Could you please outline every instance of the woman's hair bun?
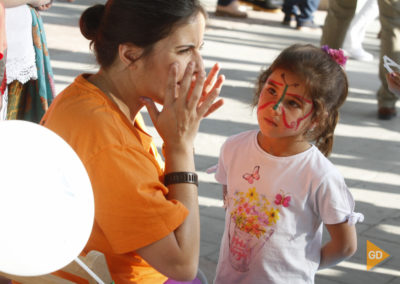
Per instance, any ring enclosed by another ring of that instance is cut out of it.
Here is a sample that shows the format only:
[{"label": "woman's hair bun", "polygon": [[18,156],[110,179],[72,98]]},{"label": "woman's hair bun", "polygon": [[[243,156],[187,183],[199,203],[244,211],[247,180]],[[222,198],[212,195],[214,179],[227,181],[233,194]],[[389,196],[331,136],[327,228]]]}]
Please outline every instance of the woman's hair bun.
[{"label": "woman's hair bun", "polygon": [[80,21],[80,30],[84,37],[90,40],[94,40],[96,37],[96,35],[102,19],[105,7],[106,6],[102,4],[98,4],[93,6],[86,9],[81,16]]}]

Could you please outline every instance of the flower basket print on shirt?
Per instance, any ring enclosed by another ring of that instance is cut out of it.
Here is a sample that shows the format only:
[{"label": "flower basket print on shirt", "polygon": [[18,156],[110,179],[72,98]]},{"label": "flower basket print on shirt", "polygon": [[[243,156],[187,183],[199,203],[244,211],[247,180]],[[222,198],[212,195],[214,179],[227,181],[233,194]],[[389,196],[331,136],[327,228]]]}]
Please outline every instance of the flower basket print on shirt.
[{"label": "flower basket print on shirt", "polygon": [[[232,266],[236,271],[244,272],[248,271],[252,260],[272,235],[275,231],[275,227],[280,217],[278,208],[271,204],[265,196],[257,192],[255,187],[250,187],[247,192],[235,191],[233,199],[233,209],[230,215],[229,236],[229,258]],[[283,190],[281,194],[277,195],[274,203],[279,206],[283,203],[277,203],[279,197],[284,197]],[[289,206],[290,198],[285,205]]]}]

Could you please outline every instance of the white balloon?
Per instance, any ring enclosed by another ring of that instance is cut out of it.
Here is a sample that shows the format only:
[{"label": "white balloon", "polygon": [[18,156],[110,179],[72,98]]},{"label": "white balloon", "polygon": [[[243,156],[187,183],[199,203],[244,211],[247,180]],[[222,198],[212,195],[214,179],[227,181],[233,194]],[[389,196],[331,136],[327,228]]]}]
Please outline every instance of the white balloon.
[{"label": "white balloon", "polygon": [[51,273],[67,265],[79,255],[87,242],[91,232],[94,218],[94,201],[90,181],[84,166],[75,152],[65,141],[52,131],[40,125],[24,121],[0,121],[0,271],[10,274],[25,276],[35,276]]}]

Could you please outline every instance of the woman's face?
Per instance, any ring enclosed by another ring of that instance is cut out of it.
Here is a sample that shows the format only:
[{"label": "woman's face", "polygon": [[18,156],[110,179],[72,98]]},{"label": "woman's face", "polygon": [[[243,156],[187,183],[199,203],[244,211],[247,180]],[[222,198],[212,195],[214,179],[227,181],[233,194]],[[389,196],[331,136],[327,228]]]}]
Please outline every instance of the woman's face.
[{"label": "woman's face", "polygon": [[261,92],[257,108],[257,116],[261,132],[266,136],[278,138],[291,137],[302,135],[311,125],[311,118],[313,110],[313,104],[310,96],[306,94],[304,85],[301,79],[293,73],[282,69],[276,69],[268,78]]},{"label": "woman's face", "polygon": [[138,70],[135,74],[135,78],[136,90],[143,96],[149,97],[158,103],[163,104],[170,68],[173,63],[177,63],[177,82],[178,87],[183,78],[184,72],[188,63],[193,61],[197,64],[195,70],[198,72],[204,70],[203,61],[200,54],[200,50],[203,44],[203,38],[205,27],[205,19],[202,13],[198,13],[196,16],[189,20],[189,22],[178,27],[172,34],[156,43],[151,53],[146,57],[140,59]]}]

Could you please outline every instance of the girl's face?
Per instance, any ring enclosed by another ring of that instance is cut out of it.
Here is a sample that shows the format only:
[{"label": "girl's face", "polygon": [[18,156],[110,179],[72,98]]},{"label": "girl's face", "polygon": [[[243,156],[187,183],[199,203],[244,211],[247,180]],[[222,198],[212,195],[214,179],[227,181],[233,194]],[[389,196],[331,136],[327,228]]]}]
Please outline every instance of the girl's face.
[{"label": "girl's face", "polygon": [[200,50],[203,44],[203,38],[205,26],[205,19],[202,13],[199,13],[188,22],[178,27],[172,34],[156,43],[150,55],[140,60],[138,72],[135,73],[135,84],[137,90],[141,96],[149,97],[158,103],[163,103],[168,79],[169,71],[172,64],[178,63],[177,81],[176,83],[179,88],[180,83],[183,78],[184,72],[189,62],[194,61],[196,64],[196,72],[204,72],[203,60],[200,54]]},{"label": "girl's face", "polygon": [[305,87],[301,79],[293,73],[282,69],[276,69],[269,77],[262,89],[257,107],[257,117],[261,132],[263,136],[274,138],[297,137],[302,136],[304,132],[311,127],[311,119],[313,111],[313,104],[309,95],[305,91]]}]

